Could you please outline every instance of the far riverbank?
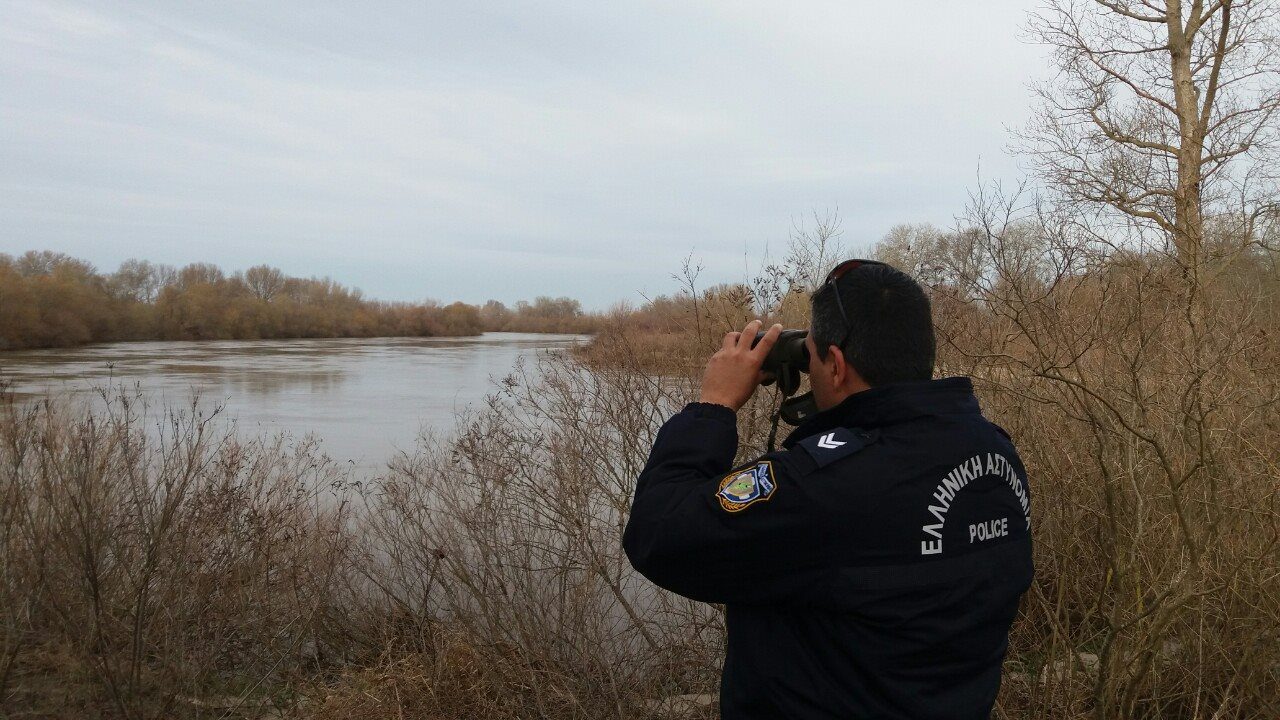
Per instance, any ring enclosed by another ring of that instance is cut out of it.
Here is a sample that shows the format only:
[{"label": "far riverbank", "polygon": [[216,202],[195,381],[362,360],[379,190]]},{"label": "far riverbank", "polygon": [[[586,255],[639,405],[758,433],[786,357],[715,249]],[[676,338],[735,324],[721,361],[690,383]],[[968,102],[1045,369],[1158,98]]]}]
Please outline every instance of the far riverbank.
[{"label": "far riverbank", "polygon": [[115,272],[103,273],[87,262],[60,253],[31,251],[17,257],[0,253],[0,350],[74,347],[100,343],[140,341],[265,340],[340,338],[435,337],[469,337],[488,331],[555,333],[587,333],[595,330],[600,316],[582,312],[580,302],[569,298],[537,297],[533,302],[519,301],[512,309],[493,299],[481,306],[460,302],[388,302],[369,299],[359,289],[349,288],[329,278],[294,278],[264,264],[230,274],[209,263],[192,263],[181,268],[128,259]]}]

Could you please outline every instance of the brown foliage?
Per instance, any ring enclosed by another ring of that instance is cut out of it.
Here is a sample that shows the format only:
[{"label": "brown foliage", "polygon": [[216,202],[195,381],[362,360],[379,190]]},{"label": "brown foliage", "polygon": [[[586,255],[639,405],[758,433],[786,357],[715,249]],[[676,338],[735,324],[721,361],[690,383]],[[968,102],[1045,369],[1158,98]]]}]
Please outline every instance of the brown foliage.
[{"label": "brown foliage", "polygon": [[[1280,575],[1280,422],[1280,256],[1217,223],[1200,273],[1186,273],[1173,246],[1117,248],[1052,217],[998,218],[993,203],[978,207],[964,230],[947,232],[923,226],[896,228],[874,253],[921,278],[932,294],[940,348],[938,373],[973,375],[985,412],[1012,433],[1028,466],[1034,497],[1037,578],[1014,632],[998,712],[1005,717],[1255,717],[1275,715],[1280,696],[1280,601],[1273,590]],[[594,367],[608,366],[624,356],[633,372],[694,377],[718,334],[740,326],[750,300],[718,306],[711,292],[658,300],[602,330],[584,354]],[[758,449],[763,412],[749,409],[746,453]],[[665,319],[667,331],[648,333],[656,316]]]},{"label": "brown foliage", "polygon": [[[1280,605],[1271,590],[1279,571],[1280,517],[1276,459],[1280,300],[1276,254],[1257,245],[1217,240],[1222,252],[1188,273],[1174,245],[1119,250],[1045,216],[1013,220],[986,206],[968,232],[921,234],[911,251],[933,268],[941,369],[974,376],[986,411],[1013,433],[1027,463],[1035,495],[1037,578],[1012,641],[1009,682],[1000,701],[1010,716],[1092,713],[1096,717],[1254,717],[1275,715],[1280,694]],[[905,259],[900,245],[886,253]]]},{"label": "brown foliage", "polygon": [[211,416],[196,409],[164,415],[157,432],[136,396],[122,393],[97,414],[44,402],[22,406],[5,397],[0,403],[0,712],[53,717],[151,718],[200,715],[201,698],[220,697],[229,705],[257,706],[289,700],[281,679],[323,664],[333,645],[324,621],[346,568],[351,538],[345,527],[346,506],[334,496],[345,476],[309,444],[292,447],[265,441],[244,443],[214,429]]},{"label": "brown foliage", "polygon": [[[659,301],[634,316],[668,332],[637,335],[631,316],[620,312],[592,343],[587,367],[569,353],[550,353],[501,381],[487,408],[459,420],[456,436],[428,439],[361,487],[346,484],[313,448],[235,442],[188,418],[158,444],[121,407],[106,416],[9,405],[0,428],[4,540],[0,708],[123,717],[244,716],[270,706],[295,717],[657,718],[664,698],[687,696],[689,713],[711,713],[700,702],[715,691],[725,635],[720,611],[658,590],[632,572],[618,544],[636,476],[660,422],[696,393],[696,354],[763,304],[791,325],[805,326],[803,297],[786,286],[767,298],[750,284]],[[1188,323],[1184,277],[1170,257],[1153,252],[1103,250],[1043,224],[1021,222],[946,233],[917,228],[888,239],[877,252],[929,280],[941,343],[940,373],[974,375],[985,411],[1013,434],[1030,472],[1038,575],[1012,633],[998,717],[1262,717],[1275,715],[1280,680],[1280,597],[1275,592],[1280,506],[1277,490],[1280,282],[1275,255],[1247,246],[1206,273],[1204,322]],[[762,451],[775,398],[762,392],[739,414],[743,459]]]},{"label": "brown foliage", "polygon": [[293,279],[268,266],[257,266],[229,277],[213,264],[195,263],[178,270],[135,260],[126,261],[115,274],[101,275],[88,264],[60,254],[30,252],[16,259],[0,253],[0,349],[67,346],[95,342],[153,339],[174,340],[253,339],[337,337],[474,335],[482,332],[480,309],[459,302],[444,306],[431,302],[418,304],[375,302],[329,279]]},{"label": "brown foliage", "polygon": [[484,329],[490,331],[545,333],[587,334],[595,332],[600,324],[600,315],[583,312],[580,302],[566,297],[552,298],[540,295],[531,303],[520,300],[512,310],[497,300],[490,300],[479,310]]}]

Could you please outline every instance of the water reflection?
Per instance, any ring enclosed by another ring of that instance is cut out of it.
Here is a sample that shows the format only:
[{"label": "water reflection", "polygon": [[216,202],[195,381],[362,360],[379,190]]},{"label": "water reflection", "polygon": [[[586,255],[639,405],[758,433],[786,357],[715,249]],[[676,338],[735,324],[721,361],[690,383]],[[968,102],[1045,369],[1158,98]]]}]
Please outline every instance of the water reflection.
[{"label": "water reflection", "polygon": [[541,350],[567,347],[583,340],[580,336],[488,333],[474,338],[404,338],[249,341],[120,343],[81,348],[0,353],[0,381],[8,382],[19,397],[30,398],[56,393],[99,404],[98,387],[130,388],[139,383],[152,406],[183,405],[197,392],[205,404],[226,404],[225,416],[243,433],[286,433],[296,438],[315,433],[330,456],[376,470],[399,449],[410,449],[421,427],[449,430],[455,412],[478,404],[522,357]]}]

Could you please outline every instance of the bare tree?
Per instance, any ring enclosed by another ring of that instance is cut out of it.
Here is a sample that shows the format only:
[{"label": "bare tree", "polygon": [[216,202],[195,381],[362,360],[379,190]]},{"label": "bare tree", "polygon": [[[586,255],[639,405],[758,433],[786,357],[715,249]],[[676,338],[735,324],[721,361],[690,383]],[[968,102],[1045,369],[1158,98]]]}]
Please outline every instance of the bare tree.
[{"label": "bare tree", "polygon": [[1268,169],[1277,138],[1275,120],[1280,101],[1275,82],[1280,65],[1277,49],[1276,10],[1263,0],[1050,0],[1041,12],[1033,14],[1029,29],[1035,38],[1051,47],[1059,75],[1036,88],[1042,106],[1022,138],[1044,180],[1064,200],[1083,203],[1131,222],[1130,227],[1158,238],[1191,271],[1203,258],[1206,214],[1232,214],[1238,218],[1239,236],[1246,244],[1257,240],[1255,223],[1277,209],[1271,199],[1275,176]]},{"label": "bare tree", "polygon": [[135,301],[147,303],[154,302],[164,284],[162,275],[164,268],[143,260],[129,259],[122,262],[118,270],[108,278],[108,285],[117,296],[131,299]]},{"label": "bare tree", "polygon": [[283,289],[285,278],[280,270],[266,265],[260,265],[248,269],[245,273],[245,281],[253,294],[257,299],[269,302],[278,293]]},{"label": "bare tree", "polygon": [[19,274],[24,277],[47,276],[60,272],[79,277],[89,277],[95,274],[95,268],[88,262],[74,258],[64,253],[49,251],[28,251],[16,259],[15,266]]},{"label": "bare tree", "polygon": [[783,263],[774,267],[772,274],[786,273],[790,285],[802,290],[815,290],[828,270],[835,262],[844,259],[845,248],[842,242],[843,230],[838,208],[823,212],[813,211],[813,227],[809,228],[801,222],[796,222],[793,226],[787,254]]}]

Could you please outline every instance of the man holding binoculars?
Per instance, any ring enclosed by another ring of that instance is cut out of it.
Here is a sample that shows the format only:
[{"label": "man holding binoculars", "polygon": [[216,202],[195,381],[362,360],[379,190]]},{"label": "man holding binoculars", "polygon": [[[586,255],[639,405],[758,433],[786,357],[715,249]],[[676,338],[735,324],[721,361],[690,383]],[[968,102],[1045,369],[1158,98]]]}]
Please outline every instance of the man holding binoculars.
[{"label": "man holding binoculars", "polygon": [[[725,604],[728,639],[721,688],[721,714],[725,718],[987,718],[995,701],[1011,623],[1032,575],[1029,498],[1025,470],[1007,434],[982,416],[968,377],[932,379],[936,348],[929,300],[915,280],[887,264],[851,259],[837,266],[812,296],[812,327],[806,332],[773,327],[761,334],[758,320],[728,335],[706,366],[700,401],[688,405],[662,426],[638,483],[623,545],[634,567],[659,586],[696,600]],[[777,382],[784,396],[796,392],[801,371],[809,374],[811,392],[783,403],[782,416],[798,426],[776,451],[733,468],[737,445],[736,413],[762,383]]]}]

